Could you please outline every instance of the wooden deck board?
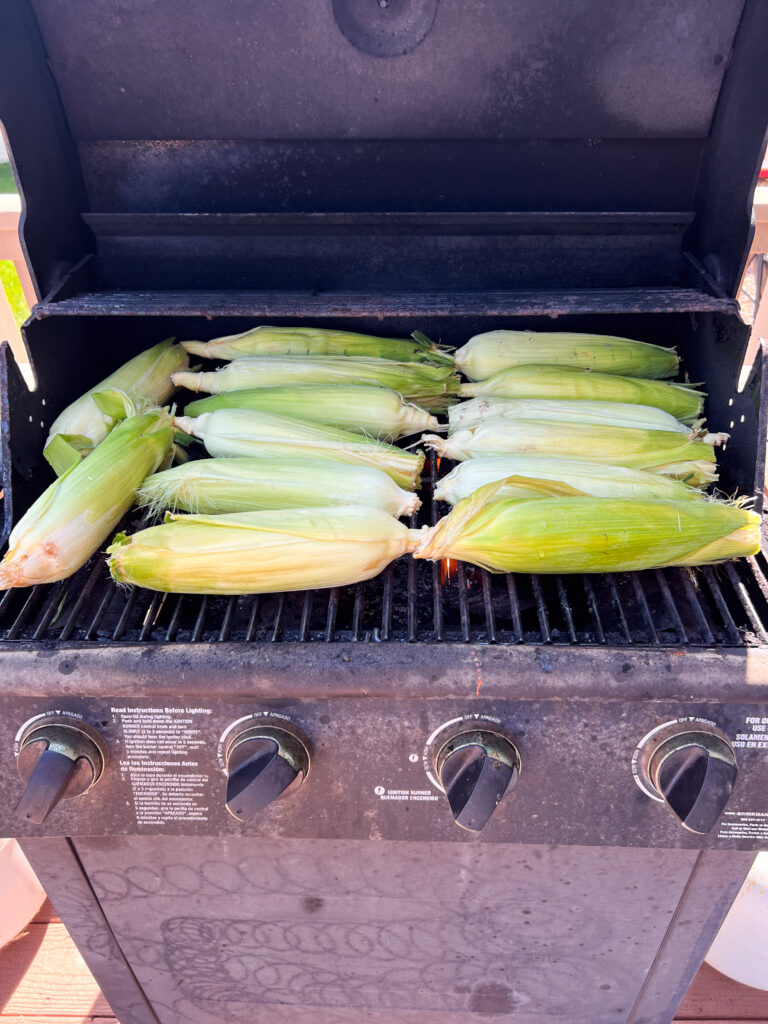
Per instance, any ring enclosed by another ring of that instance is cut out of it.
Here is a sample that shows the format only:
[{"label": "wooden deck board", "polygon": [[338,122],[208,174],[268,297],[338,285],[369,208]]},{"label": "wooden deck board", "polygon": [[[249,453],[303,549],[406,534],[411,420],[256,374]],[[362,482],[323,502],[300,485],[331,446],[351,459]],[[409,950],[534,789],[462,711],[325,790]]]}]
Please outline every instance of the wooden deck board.
[{"label": "wooden deck board", "polygon": [[704,964],[697,975],[678,1011],[677,1021],[710,1021],[727,1022],[738,1021],[763,1022],[768,1021],[768,992],[739,984]]}]

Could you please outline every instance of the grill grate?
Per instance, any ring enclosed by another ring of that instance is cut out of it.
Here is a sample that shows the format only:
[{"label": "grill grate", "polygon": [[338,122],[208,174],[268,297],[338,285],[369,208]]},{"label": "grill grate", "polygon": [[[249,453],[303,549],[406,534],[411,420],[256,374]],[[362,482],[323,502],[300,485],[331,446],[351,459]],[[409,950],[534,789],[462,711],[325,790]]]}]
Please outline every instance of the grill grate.
[{"label": "grill grate", "polygon": [[[620,574],[560,576],[489,573],[457,562],[449,566],[401,558],[377,578],[355,586],[297,593],[224,598],[154,594],[146,590],[117,588],[109,578],[102,555],[94,558],[71,579],[54,585],[6,592],[0,600],[0,642],[88,643],[311,642],[470,642],[503,644],[671,647],[742,646],[768,644],[768,562],[763,555],[697,571],[680,568]],[[434,523],[442,512],[429,498],[437,476],[434,457],[425,484],[423,521]]]}]

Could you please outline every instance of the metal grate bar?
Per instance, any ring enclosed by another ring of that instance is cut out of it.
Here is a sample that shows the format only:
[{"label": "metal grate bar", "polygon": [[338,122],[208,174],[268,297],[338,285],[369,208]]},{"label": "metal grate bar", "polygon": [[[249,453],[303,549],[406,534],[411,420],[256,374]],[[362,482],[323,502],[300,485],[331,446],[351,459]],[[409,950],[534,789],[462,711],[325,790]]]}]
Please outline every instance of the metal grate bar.
[{"label": "metal grate bar", "polygon": [[582,576],[583,584],[587,600],[587,604],[594,623],[598,643],[605,644],[606,640],[594,590],[591,581],[587,575]]},{"label": "metal grate bar", "polygon": [[174,609],[168,626],[165,635],[165,639],[168,643],[174,641],[180,627],[181,612],[185,601],[185,595],[179,595],[176,601]]},{"label": "metal grate bar", "polygon": [[251,611],[249,617],[245,638],[246,642],[253,642],[256,634],[256,624],[259,610],[260,600],[259,596],[255,596],[252,601]]},{"label": "metal grate bar", "polygon": [[623,606],[613,573],[607,573],[605,577],[610,594],[612,603],[617,615],[621,634],[627,644],[632,644],[632,636],[626,618]]},{"label": "metal grate bar", "polygon": [[329,642],[333,641],[335,635],[339,598],[339,592],[337,587],[330,589],[328,600],[326,621],[325,634],[325,641]]},{"label": "metal grate bar", "polygon": [[299,630],[299,638],[300,642],[307,642],[310,638],[310,633],[311,617],[314,598],[314,591],[307,591],[304,595],[301,620]]},{"label": "metal grate bar", "polygon": [[43,585],[38,585],[33,587],[25,601],[23,606],[7,633],[5,639],[8,640],[15,640],[18,636],[23,626],[30,616],[34,607],[41,598],[46,589]]},{"label": "metal grate bar", "polygon": [[[442,641],[444,634],[444,620],[443,589],[441,575],[441,563],[432,561],[431,566],[433,605],[433,624],[434,636],[437,641]],[[437,460],[434,452],[430,452],[429,460],[430,472],[430,520],[432,527],[439,521],[439,504],[433,497],[437,481]]]},{"label": "metal grate bar", "polygon": [[557,588],[561,607],[563,612],[570,641],[575,644],[577,636],[574,626],[573,617],[565,586],[559,575],[556,579]]},{"label": "metal grate bar", "polygon": [[274,617],[273,628],[271,636],[271,642],[279,642],[281,638],[285,605],[285,594],[279,594],[278,606]]},{"label": "metal grate bar", "polygon": [[352,629],[353,641],[358,642],[361,640],[361,628],[364,600],[364,582],[355,586],[352,619]]},{"label": "metal grate bar", "polygon": [[200,642],[202,638],[206,614],[209,601],[208,596],[203,596],[201,600],[193,629],[191,638],[193,642]]},{"label": "metal grate bar", "polygon": [[696,620],[702,642],[707,645],[713,645],[715,640],[705,616],[704,611],[700,603],[697,591],[689,571],[681,566],[677,571],[678,576],[681,580],[690,607]]},{"label": "metal grate bar", "polygon": [[489,642],[493,643],[497,642],[496,628],[492,597],[492,585],[490,575],[488,571],[482,569],[481,573],[484,611],[486,624],[486,628]]},{"label": "metal grate bar", "polygon": [[467,586],[466,569],[464,563],[458,561],[456,576],[457,580],[462,642],[469,642],[471,637],[470,626],[470,619],[467,595]]},{"label": "metal grate bar", "polygon": [[551,633],[546,608],[538,575],[532,574],[531,580],[539,623],[543,643],[551,643]]},{"label": "metal grate bar", "polygon": [[658,637],[642,583],[642,579],[638,573],[629,573],[640,610],[648,631],[650,642],[655,645],[660,645],[660,641]]},{"label": "metal grate bar", "polygon": [[716,579],[713,571],[709,566],[703,570],[703,574],[722,620],[729,638],[733,642],[738,642],[740,638],[740,633],[732,617]]},{"label": "metal grate bar", "polygon": [[507,592],[508,596],[513,629],[514,641],[519,644],[523,642],[523,635],[521,617],[516,585],[514,575],[508,574],[506,578],[507,582]]},{"label": "metal grate bar", "polygon": [[381,627],[380,636],[383,641],[389,640],[391,626],[392,604],[392,590],[393,568],[390,564],[384,572],[383,585],[382,606]]},{"label": "metal grate bar", "polygon": [[231,596],[228,600],[227,605],[218,638],[219,642],[226,642],[229,638],[234,617],[237,605],[237,597]]},{"label": "metal grate bar", "polygon": [[[414,642],[417,638],[418,634],[417,623],[417,580],[416,576],[417,568],[417,562],[412,558],[410,558],[407,565],[407,636],[409,642]],[[411,516],[411,526],[415,528],[416,522],[416,516]]]},{"label": "metal grate bar", "polygon": [[98,558],[92,569],[85,584],[80,590],[68,617],[59,635],[59,640],[63,641],[67,641],[71,636],[82,608],[86,600],[90,595],[95,585],[97,580],[101,578],[103,571],[102,561]]},{"label": "metal grate bar", "polygon": [[150,604],[145,614],[140,634],[140,640],[145,641],[151,638],[153,631],[157,615],[162,603],[163,595],[156,593],[152,597]]},{"label": "metal grate bar", "polygon": [[117,641],[121,638],[125,630],[129,618],[138,595],[138,591],[135,588],[130,590],[128,597],[117,624],[112,635],[112,640]]},{"label": "metal grate bar", "polygon": [[667,580],[662,571],[657,569],[655,574],[662,596],[665,608],[672,622],[680,643],[686,646],[689,642],[688,636],[671,593]]},{"label": "metal grate bar", "polygon": [[745,585],[738,575],[732,562],[725,563],[725,571],[742,606],[746,612],[748,618],[761,642],[764,643],[768,640],[765,630],[750,598]]},{"label": "metal grate bar", "polygon": [[15,589],[7,589],[0,600],[0,619],[3,618],[10,604],[17,592]]},{"label": "metal grate bar", "polygon": [[52,620],[61,608],[69,589],[69,581],[58,583],[51,588],[50,594],[43,607],[43,609],[33,634],[33,640],[39,640],[43,638]]}]

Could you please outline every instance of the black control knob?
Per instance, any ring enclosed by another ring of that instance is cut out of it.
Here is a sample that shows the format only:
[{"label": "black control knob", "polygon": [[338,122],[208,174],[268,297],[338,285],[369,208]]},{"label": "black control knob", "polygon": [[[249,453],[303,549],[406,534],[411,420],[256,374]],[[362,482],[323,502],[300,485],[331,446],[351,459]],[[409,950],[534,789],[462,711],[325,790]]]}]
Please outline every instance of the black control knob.
[{"label": "black control knob", "polygon": [[479,831],[484,828],[500,802],[517,783],[520,770],[520,755],[515,745],[506,737],[486,728],[456,732],[438,749],[435,758],[435,768],[441,785],[445,792],[456,823],[467,830]]},{"label": "black control knob", "polygon": [[664,799],[686,829],[704,835],[713,829],[728,802],[738,771],[734,752],[726,738],[714,730],[700,731],[694,729],[679,732],[666,738],[655,748],[648,761],[648,776],[653,786]]},{"label": "black control knob", "polygon": [[108,749],[104,740],[94,729],[80,722],[75,724],[65,719],[50,719],[30,729],[21,741],[17,762],[19,773],[28,784],[16,810],[17,817],[35,824],[42,824],[61,800],[74,798],[87,792],[102,776],[108,757]]},{"label": "black control knob", "polygon": [[244,821],[255,817],[272,802],[296,792],[308,774],[310,762],[309,744],[305,737],[295,728],[281,725],[277,726],[266,720],[239,732],[230,739],[225,754],[227,776],[226,807],[233,816]]}]

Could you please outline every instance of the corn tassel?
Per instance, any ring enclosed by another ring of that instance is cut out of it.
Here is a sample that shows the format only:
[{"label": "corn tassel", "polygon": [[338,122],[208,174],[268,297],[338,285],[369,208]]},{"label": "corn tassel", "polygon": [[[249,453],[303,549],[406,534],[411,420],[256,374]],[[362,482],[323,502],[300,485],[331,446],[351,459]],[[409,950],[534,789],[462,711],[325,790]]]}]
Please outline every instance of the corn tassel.
[{"label": "corn tassel", "polygon": [[132,536],[118,535],[107,551],[109,570],[116,581],[165,592],[229,595],[267,593],[334,587],[356,583],[374,577],[396,558],[413,549],[421,534],[379,510],[357,505],[325,509],[294,509],[215,516],[167,516],[165,524],[140,531]]},{"label": "corn tassel", "polygon": [[472,426],[495,419],[540,419],[553,421],[593,423],[653,430],[675,431],[688,434],[690,429],[662,410],[646,405],[635,405],[616,402],[525,399],[515,400],[487,398],[477,398],[460,403],[448,410],[449,429],[453,432],[463,427]]},{"label": "corn tassel", "polygon": [[[173,394],[175,387],[171,381],[172,372],[185,370],[189,364],[188,354],[170,338],[137,355],[66,408],[52,423],[43,453],[58,476],[101,443],[117,422],[148,407],[163,405]],[[123,393],[124,404],[119,397],[119,393]]]},{"label": "corn tassel", "polygon": [[178,429],[203,441],[208,453],[215,457],[254,456],[288,457],[300,449],[305,457],[329,458],[348,463],[372,465],[386,473],[401,487],[411,490],[419,486],[425,454],[407,452],[392,445],[335,428],[254,410],[222,409],[194,418],[183,416],[174,421]]},{"label": "corn tassel", "polygon": [[440,411],[451,405],[460,385],[450,366],[440,367],[375,358],[334,356],[320,356],[313,358],[264,356],[240,357],[215,372],[182,372],[173,374],[174,385],[198,392],[217,394],[250,388],[285,387],[343,384],[370,385],[387,388],[432,411]]},{"label": "corn tassel", "polygon": [[477,335],[455,352],[454,361],[459,370],[472,380],[484,380],[505,369],[528,364],[556,365],[634,377],[655,379],[673,376],[677,372],[679,360],[674,350],[624,338],[593,334],[498,330]]},{"label": "corn tassel", "polygon": [[545,458],[529,455],[474,458],[460,463],[446,476],[439,480],[434,492],[434,498],[454,505],[485,485],[505,480],[505,485],[498,493],[499,499],[527,497],[531,495],[531,481],[543,481],[563,484],[573,492],[596,497],[678,500],[702,500],[702,493],[680,481],[647,471],[575,459]]},{"label": "corn tassel", "polygon": [[484,381],[461,385],[460,392],[461,397],[487,397],[513,399],[548,399],[590,401],[608,401],[657,407],[681,421],[691,423],[701,415],[703,404],[703,394],[688,385],[659,381],[654,381],[556,366],[527,365],[501,371]]},{"label": "corn tassel", "polygon": [[383,440],[395,440],[427,429],[438,430],[443,429],[436,418],[415,404],[405,401],[395,392],[384,387],[337,385],[261,388],[252,388],[225,393],[194,401],[186,406],[184,414],[194,416],[224,408],[238,408],[264,411],[325,424]]},{"label": "corn tassel", "polygon": [[268,509],[321,507],[356,504],[380,509],[395,517],[410,515],[420,507],[421,502],[413,492],[403,490],[385,473],[371,466],[346,464],[323,458],[288,459],[280,455],[274,458],[217,458],[194,461],[150,476],[144,482],[137,496],[137,504],[149,507],[152,512],[169,510],[205,514],[224,514]]},{"label": "corn tassel", "polygon": [[703,565],[757,553],[760,545],[760,516],[737,505],[711,499],[692,501],[641,500],[592,497],[542,497],[536,500],[497,500],[505,480],[484,487],[457,504],[450,514],[424,533],[414,557],[436,561],[449,558],[470,562],[491,571],[537,573],[620,572],[676,565]]},{"label": "corn tassel", "polygon": [[506,455],[535,455],[544,457],[581,458],[590,461],[647,470],[684,480],[698,487],[717,479],[715,459],[713,446],[677,432],[605,426],[596,424],[551,422],[540,420],[496,420],[459,430],[445,439],[434,435],[423,435],[422,442],[442,456],[459,461],[479,457]]},{"label": "corn tassel", "polygon": [[375,357],[405,362],[431,363],[437,365],[451,365],[454,359],[442,347],[435,344],[420,331],[415,331],[410,339],[393,339],[322,328],[260,326],[239,334],[217,338],[207,342],[189,341],[180,343],[188,353],[220,360],[231,360],[245,356],[307,356],[330,355]]},{"label": "corn tassel", "polygon": [[161,409],[128,418],[116,426],[88,459],[75,464],[44,491],[14,528],[9,539],[9,548],[0,566],[0,589],[50,583],[66,578],[79,569],[107,538],[133,502],[136,491],[145,477],[156,470],[169,455],[173,438],[171,417]]}]

